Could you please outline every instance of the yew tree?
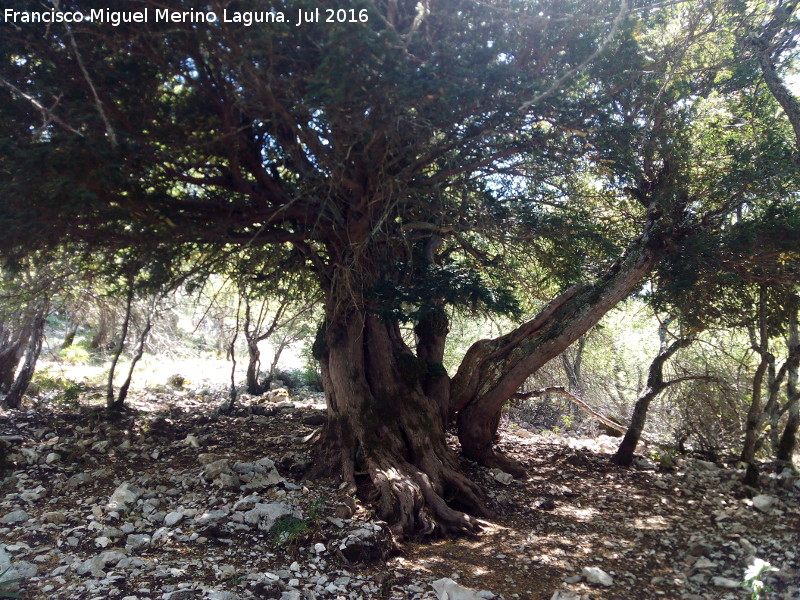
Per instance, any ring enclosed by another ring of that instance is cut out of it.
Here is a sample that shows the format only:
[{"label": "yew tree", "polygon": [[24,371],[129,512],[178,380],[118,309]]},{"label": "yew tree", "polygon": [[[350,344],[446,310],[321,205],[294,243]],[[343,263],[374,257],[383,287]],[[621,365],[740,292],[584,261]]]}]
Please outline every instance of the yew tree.
[{"label": "yew tree", "polygon": [[[367,473],[381,515],[403,533],[474,532],[487,509],[480,488],[464,475],[444,432],[455,421],[462,452],[471,460],[521,476],[523,468],[493,448],[501,408],[529,376],[586,332],[615,304],[640,288],[642,279],[694,235],[723,225],[728,214],[760,196],[760,179],[736,180],[728,171],[741,165],[736,144],[719,155],[699,151],[708,123],[734,127],[736,115],[709,109],[709,100],[746,94],[759,75],[756,64],[743,75],[736,68],[736,39],[726,28],[738,9],[728,3],[585,0],[366,0],[326,2],[319,23],[295,24],[298,9],[312,11],[322,3],[288,0],[273,5],[288,20],[247,27],[239,23],[155,22],[142,23],[0,24],[0,140],[0,217],[3,253],[12,259],[39,246],[71,245],[85,251],[148,248],[149,256],[175,257],[176,246],[226,253],[233,246],[293,256],[292,265],[315,280],[324,299],[324,320],[315,344],[328,403],[328,421],[318,441],[321,467],[341,475],[354,491],[357,471]],[[473,344],[453,376],[441,364],[453,310],[501,312],[520,317],[520,326],[505,335]],[[61,0],[57,10],[172,8],[209,11],[264,11],[263,2],[215,0],[199,2]],[[324,22],[327,8],[339,9],[344,22]],[[22,11],[31,3],[12,0],[6,4]]]}]

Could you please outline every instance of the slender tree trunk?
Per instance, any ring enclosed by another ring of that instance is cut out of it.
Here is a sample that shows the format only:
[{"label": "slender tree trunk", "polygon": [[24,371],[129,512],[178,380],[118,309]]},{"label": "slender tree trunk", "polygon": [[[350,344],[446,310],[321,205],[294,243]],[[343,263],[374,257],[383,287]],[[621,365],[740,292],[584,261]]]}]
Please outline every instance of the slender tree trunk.
[{"label": "slender tree trunk", "polygon": [[284,351],[288,346],[290,342],[288,336],[284,334],[276,346],[274,346],[274,353],[268,371],[268,380],[270,381],[274,380],[278,370],[278,365],[281,357]]},{"label": "slender tree trunk", "polygon": [[781,78],[774,63],[773,56],[785,42],[785,38],[781,38],[781,32],[784,27],[792,27],[791,19],[795,16],[798,3],[793,0],[786,5],[776,7],[773,13],[773,17],[758,38],[749,40],[755,48],[764,79],[768,89],[783,109],[793,129],[795,137],[796,151],[793,157],[796,165],[800,167],[800,103],[788,86]]},{"label": "slender tree trunk", "polygon": [[[582,378],[582,363],[587,337],[588,336],[584,335],[579,338],[574,346],[574,356],[570,357],[570,353],[566,352],[561,353],[562,366],[566,375],[570,388],[577,397],[583,397],[584,393]],[[570,403],[568,411],[571,416],[577,415],[581,412],[579,407],[574,403]]]},{"label": "slender tree trunk", "polygon": [[229,400],[219,407],[219,412],[223,414],[232,414],[238,395],[235,378],[236,367],[237,363],[235,353],[235,348],[240,330],[240,316],[242,300],[242,296],[240,296],[237,308],[233,335],[228,345],[227,354],[231,361],[230,381],[229,392]]},{"label": "slender tree trunk", "polygon": [[79,327],[77,323],[73,323],[70,327],[66,334],[62,343],[61,348],[64,349],[69,347],[73,344]]},{"label": "slender tree trunk", "polygon": [[256,395],[260,395],[264,390],[259,378],[261,365],[260,358],[260,351],[257,344],[249,338],[247,339],[248,359],[248,363],[246,371],[246,386],[248,394]]},{"label": "slender tree trunk", "polygon": [[34,373],[36,364],[42,348],[44,333],[44,327],[48,306],[46,303],[42,303],[36,312],[31,327],[31,331],[25,353],[25,360],[21,369],[10,388],[4,402],[9,408],[19,408],[23,397],[27,390]]},{"label": "slender tree trunk", "polygon": [[[759,365],[756,369],[752,382],[751,402],[746,419],[743,445],[740,460],[747,465],[744,481],[747,485],[756,486],[758,482],[758,468],[755,462],[755,456],[759,434],[759,429],[762,423],[763,414],[762,407],[762,389],[764,378],[771,362],[774,362],[774,358],[769,352],[769,342],[766,323],[766,292],[763,286],[759,289],[758,314],[758,337],[754,347],[760,357]],[[751,337],[755,338],[755,334],[751,333]]]},{"label": "slender tree trunk", "polygon": [[156,310],[157,297],[154,297],[147,313],[145,322],[142,330],[139,335],[135,353],[132,359],[124,382],[120,387],[115,400],[110,408],[113,411],[120,411],[124,405],[131,382],[133,373],[136,365],[143,356],[146,343],[152,327],[153,318]]},{"label": "slender tree trunk", "polygon": [[115,400],[114,385],[113,381],[117,364],[121,356],[124,349],[130,323],[134,291],[133,279],[131,276],[128,283],[128,288],[126,293],[125,310],[120,336],[113,353],[106,386],[106,406],[109,411],[113,411],[115,406]]},{"label": "slender tree trunk", "polygon": [[258,379],[261,365],[260,360],[260,352],[258,345],[257,332],[251,329],[251,304],[245,287],[242,283],[239,288],[240,299],[244,301],[245,309],[245,314],[242,328],[245,338],[248,351],[248,365],[246,371],[246,388],[248,393],[254,395],[259,395],[264,391]]},{"label": "slender tree trunk", "polygon": [[[776,454],[777,459],[785,463],[791,464],[793,460],[793,455],[797,444],[798,430],[800,430],[800,393],[798,365],[794,364],[789,369],[787,377],[788,418],[778,444]],[[787,343],[790,354],[800,346],[800,329],[798,325],[798,312],[797,307],[799,298],[795,295],[794,302],[790,315],[789,332]]]},{"label": "slender tree trunk", "polygon": [[94,350],[99,350],[103,346],[108,335],[108,318],[106,309],[101,306],[99,313],[97,327],[90,342],[89,347]]},{"label": "slender tree trunk", "polygon": [[647,413],[651,401],[655,398],[666,388],[673,383],[664,381],[663,370],[665,363],[680,349],[686,347],[693,342],[693,338],[679,338],[663,350],[659,354],[652,362],[649,368],[648,377],[646,386],[640,394],[635,405],[628,429],[617,451],[611,458],[611,462],[620,466],[628,466],[632,464],[633,456],[645,425]]}]

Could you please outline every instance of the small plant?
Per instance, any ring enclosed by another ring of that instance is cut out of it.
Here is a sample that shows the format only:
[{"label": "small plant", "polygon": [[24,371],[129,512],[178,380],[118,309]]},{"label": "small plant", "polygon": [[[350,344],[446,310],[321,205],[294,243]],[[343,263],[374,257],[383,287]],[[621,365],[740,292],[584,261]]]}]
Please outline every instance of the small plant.
[{"label": "small plant", "polygon": [[79,399],[87,390],[87,386],[83,383],[53,375],[51,371],[46,370],[34,376],[31,388],[35,390],[39,399],[37,403],[40,406],[47,403],[53,403],[57,405],[62,405],[66,408],[77,408],[79,404]]},{"label": "small plant", "polygon": [[327,501],[323,498],[319,498],[312,503],[309,509],[309,516],[303,519],[292,516],[288,516],[278,520],[268,532],[271,537],[275,546],[280,547],[295,548],[302,539],[306,539],[312,536],[318,529],[321,519],[319,510]]},{"label": "small plant", "polygon": [[0,598],[22,598],[22,595],[11,588],[16,588],[16,584],[22,579],[18,578],[6,578],[7,573],[12,569],[9,567],[0,574]]},{"label": "small plant", "polygon": [[83,345],[71,345],[60,350],[58,354],[60,360],[68,364],[75,365],[91,363],[92,357],[90,353]]},{"label": "small plant", "polygon": [[742,584],[750,593],[751,600],[761,600],[762,597],[766,598],[771,589],[763,582],[763,578],[767,573],[779,570],[767,562],[761,559],[756,558],[753,563],[745,571],[745,578]]},{"label": "small plant", "polygon": [[269,535],[273,538],[273,545],[278,546],[293,547],[297,545],[298,541],[307,534],[310,530],[308,519],[301,519],[293,516],[289,516],[278,520],[269,531]]}]

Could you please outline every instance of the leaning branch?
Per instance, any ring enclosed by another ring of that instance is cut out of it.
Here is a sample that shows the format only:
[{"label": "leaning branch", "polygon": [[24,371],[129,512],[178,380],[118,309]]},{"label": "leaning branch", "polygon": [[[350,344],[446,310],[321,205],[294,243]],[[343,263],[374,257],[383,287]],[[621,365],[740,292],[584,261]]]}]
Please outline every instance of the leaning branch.
[{"label": "leaning branch", "polygon": [[53,122],[70,132],[83,137],[83,133],[78,130],[56,115],[53,110],[46,107],[42,104],[34,97],[26,93],[4,78],[0,77],[0,84],[11,90],[15,94],[23,98],[35,107],[42,115],[43,121],[43,125],[41,129],[45,129],[49,123]]},{"label": "leaning branch", "polygon": [[781,32],[790,27],[790,19],[797,7],[798,2],[794,1],[775,9],[772,20],[763,29],[763,33],[751,41],[756,50],[756,52],[765,82],[770,92],[783,109],[793,129],[795,136],[795,141],[798,152],[793,159],[800,166],[800,103],[779,75],[773,61],[773,56],[779,49]]},{"label": "leaning branch", "polygon": [[527,392],[517,393],[513,395],[513,399],[528,399],[553,394],[561,395],[593,417],[608,427],[617,431],[624,435],[627,431],[627,428],[600,414],[593,409],[589,405],[561,386],[554,386],[546,388]]},{"label": "leaning branch", "polygon": [[[84,63],[73,34],[71,27],[65,22],[67,33],[78,65],[91,92],[97,109],[103,121],[110,142],[113,148],[117,146],[117,138],[110,121],[103,107],[102,102],[86,67]],[[56,10],[60,12],[60,2],[57,0],[53,2]]]}]

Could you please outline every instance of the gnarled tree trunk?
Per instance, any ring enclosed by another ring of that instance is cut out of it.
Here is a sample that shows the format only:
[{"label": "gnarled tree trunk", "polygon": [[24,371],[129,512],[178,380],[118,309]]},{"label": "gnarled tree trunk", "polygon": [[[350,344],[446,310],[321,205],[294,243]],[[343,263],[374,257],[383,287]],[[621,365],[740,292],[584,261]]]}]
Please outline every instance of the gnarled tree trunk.
[{"label": "gnarled tree trunk", "polygon": [[339,466],[352,492],[356,487],[355,473],[360,472],[369,476],[380,516],[393,524],[395,533],[418,534],[476,532],[479,524],[461,510],[480,515],[487,514],[480,489],[461,473],[456,455],[447,445],[445,437],[444,409],[434,396],[425,394],[426,363],[415,356],[403,340],[398,323],[385,322],[366,308],[366,304],[353,306],[352,297],[329,294],[326,304],[325,348],[318,348],[328,404],[328,422],[321,445],[330,459],[327,466]]},{"label": "gnarled tree trunk", "polygon": [[395,532],[405,534],[460,533],[478,531],[479,525],[470,515],[488,515],[481,490],[461,472],[456,454],[446,443],[445,427],[448,419],[456,415],[463,454],[487,466],[496,466],[520,476],[525,470],[492,450],[502,407],[527,377],[570,345],[621,300],[635,290],[657,261],[661,240],[651,230],[659,216],[653,211],[644,232],[604,277],[594,284],[574,287],[557,298],[538,315],[509,334],[478,342],[470,349],[452,382],[441,365],[448,325],[445,311],[435,298],[418,312],[416,353],[404,341],[397,319],[385,318],[371,291],[376,281],[393,275],[381,270],[381,265],[392,264],[385,256],[397,249],[362,247],[353,252],[353,245],[330,247],[332,267],[321,276],[326,297],[324,327],[315,346],[315,355],[320,361],[328,407],[328,420],[317,442],[322,456],[310,474],[342,473],[351,491],[355,491],[357,475],[368,475],[380,516],[392,523]]},{"label": "gnarled tree trunk", "polygon": [[0,392],[7,392],[11,387],[15,380],[17,368],[25,353],[32,331],[32,321],[27,322],[22,328],[16,330],[12,327],[0,321]]},{"label": "gnarled tree trunk", "polygon": [[11,408],[19,408],[23,397],[32,379],[37,361],[41,351],[43,342],[45,321],[49,305],[45,302],[40,302],[30,325],[30,332],[25,350],[25,359],[22,367],[13,382],[4,401],[5,405]]}]

